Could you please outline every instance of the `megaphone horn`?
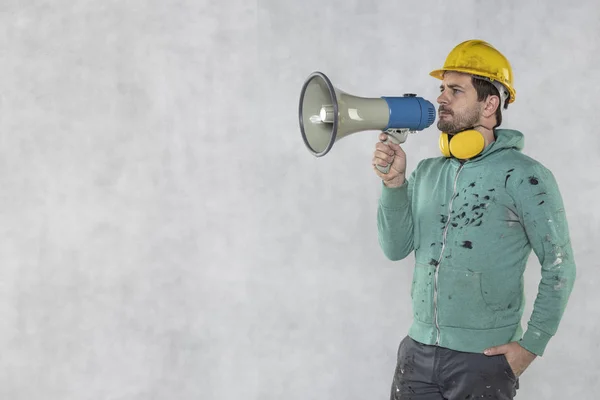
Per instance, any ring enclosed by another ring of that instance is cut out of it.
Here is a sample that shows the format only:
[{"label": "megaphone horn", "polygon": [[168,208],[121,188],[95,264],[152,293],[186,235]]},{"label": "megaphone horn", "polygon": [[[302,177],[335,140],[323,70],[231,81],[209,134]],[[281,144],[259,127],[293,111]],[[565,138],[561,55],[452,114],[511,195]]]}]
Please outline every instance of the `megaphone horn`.
[{"label": "megaphone horn", "polygon": [[[432,103],[413,94],[406,94],[401,97],[394,97],[366,98],[351,95],[333,86],[330,80],[324,73],[317,71],[310,74],[303,84],[300,96],[299,107],[299,121],[302,137],[307,148],[315,157],[321,157],[328,153],[337,141],[349,135],[360,131],[377,130],[385,131],[388,135],[388,139],[398,144],[403,143],[406,139],[408,133],[423,130],[430,126],[435,120],[435,109]],[[390,166],[384,167],[376,166],[381,171],[387,174]]]}]

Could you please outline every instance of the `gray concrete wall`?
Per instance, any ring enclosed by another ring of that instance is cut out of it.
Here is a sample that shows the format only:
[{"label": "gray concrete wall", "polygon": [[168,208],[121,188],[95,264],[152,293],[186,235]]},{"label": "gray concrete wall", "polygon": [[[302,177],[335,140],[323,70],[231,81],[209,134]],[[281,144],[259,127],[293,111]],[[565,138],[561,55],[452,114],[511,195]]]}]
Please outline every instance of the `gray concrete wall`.
[{"label": "gray concrete wall", "polygon": [[[600,391],[598,346],[600,213],[596,200],[600,194],[597,75],[600,62],[600,7],[596,1],[503,1],[239,1],[3,1],[0,6],[0,398],[13,400],[162,399],[387,399],[398,345],[411,322],[410,295],[413,256],[396,263],[386,259],[377,245],[375,216],[381,186],[370,165],[377,132],[363,132],[339,142],[325,158],[316,159],[303,146],[296,118],[300,86],[311,71],[322,70],[342,89],[367,98],[413,92],[434,102],[440,84],[427,73],[440,66],[453,45],[470,38],[486,39],[511,58],[519,97],[506,113],[503,126],[522,130],[526,136],[525,152],[548,166],[556,176],[564,198],[579,275],[565,317],[545,356],[535,361],[522,378],[518,399],[591,399]],[[414,135],[406,145],[409,171],[421,158],[438,156],[436,126]],[[531,257],[527,272],[528,318],[540,275],[537,259]]]}]

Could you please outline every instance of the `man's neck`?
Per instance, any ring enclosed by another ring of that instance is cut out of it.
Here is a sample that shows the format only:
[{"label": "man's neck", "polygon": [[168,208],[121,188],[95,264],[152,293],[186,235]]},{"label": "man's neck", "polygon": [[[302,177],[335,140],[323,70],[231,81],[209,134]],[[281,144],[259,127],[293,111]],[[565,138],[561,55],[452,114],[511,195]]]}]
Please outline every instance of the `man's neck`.
[{"label": "man's neck", "polygon": [[478,131],[483,135],[484,139],[484,148],[493,143],[496,139],[495,137],[493,127],[492,129],[488,129],[488,128],[482,125],[476,125],[475,128]]}]

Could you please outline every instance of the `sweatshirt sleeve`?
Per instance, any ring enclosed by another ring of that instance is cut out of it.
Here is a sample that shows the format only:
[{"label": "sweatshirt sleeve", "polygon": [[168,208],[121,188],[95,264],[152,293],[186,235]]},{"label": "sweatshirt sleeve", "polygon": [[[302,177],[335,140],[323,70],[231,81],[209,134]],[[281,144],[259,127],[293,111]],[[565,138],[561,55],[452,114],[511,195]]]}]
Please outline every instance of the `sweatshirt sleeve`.
[{"label": "sweatshirt sleeve", "polygon": [[416,169],[407,180],[400,187],[394,188],[389,188],[382,183],[382,191],[378,206],[377,218],[378,238],[380,246],[387,258],[393,261],[401,260],[408,256],[414,249],[413,222],[411,207],[412,193]]},{"label": "sweatshirt sleeve", "polygon": [[550,339],[556,333],[574,285],[576,274],[576,268],[570,240],[567,220],[561,195],[555,178],[549,170],[542,166],[538,166],[533,169],[533,175],[524,178],[523,182],[518,189],[520,206],[525,229],[533,250],[539,261],[542,275],[534,305],[533,311],[520,344],[529,351],[540,356],[543,354]]}]

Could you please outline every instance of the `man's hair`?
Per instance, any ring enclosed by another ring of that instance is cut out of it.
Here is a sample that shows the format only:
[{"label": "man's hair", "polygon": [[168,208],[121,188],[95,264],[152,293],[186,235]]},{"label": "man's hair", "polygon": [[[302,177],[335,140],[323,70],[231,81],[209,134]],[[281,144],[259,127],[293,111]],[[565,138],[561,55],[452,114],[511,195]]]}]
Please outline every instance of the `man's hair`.
[{"label": "man's hair", "polygon": [[[480,102],[485,100],[490,95],[494,95],[501,99],[500,94],[496,88],[491,82],[481,79],[472,76],[472,83],[477,93],[477,100]],[[500,102],[496,111],[496,124],[495,128],[501,125],[502,121],[502,115]],[[508,98],[506,103],[508,103]]]}]

